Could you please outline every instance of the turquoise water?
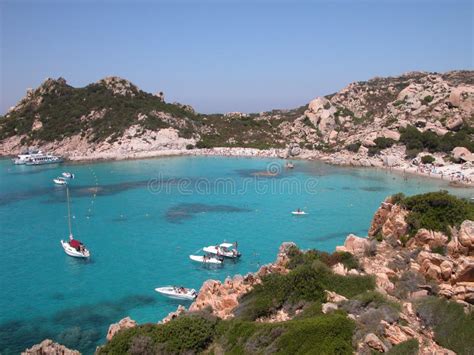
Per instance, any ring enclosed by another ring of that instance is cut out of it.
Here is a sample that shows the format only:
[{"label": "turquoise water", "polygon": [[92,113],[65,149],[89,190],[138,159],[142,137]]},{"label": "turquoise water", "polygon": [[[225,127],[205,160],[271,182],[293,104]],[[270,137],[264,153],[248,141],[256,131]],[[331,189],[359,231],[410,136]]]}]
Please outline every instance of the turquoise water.
[{"label": "turquoise water", "polygon": [[[303,248],[315,248],[330,251],[343,242],[348,233],[366,235],[373,213],[387,195],[401,191],[410,194],[447,189],[444,182],[411,177],[405,182],[402,176],[372,169],[338,168],[315,162],[296,162],[296,169],[290,172],[281,168],[285,162],[274,159],[216,158],[212,157],[178,157],[156,159],[75,165],[30,167],[13,165],[7,160],[0,161],[0,207],[1,239],[0,258],[2,262],[0,277],[0,346],[2,354],[17,353],[47,337],[89,354],[104,340],[109,324],[129,315],[139,322],[156,322],[178,306],[179,302],[163,298],[153,290],[158,286],[176,284],[197,288],[208,278],[223,280],[226,276],[256,271],[260,265],[273,261],[279,246],[283,241],[293,241]],[[64,188],[53,186],[52,179],[63,171],[71,171],[77,175],[71,186],[73,229],[76,237],[86,243],[93,255],[90,261],[78,260],[65,255],[59,243],[60,239],[67,238],[67,213]],[[229,262],[220,268],[207,268],[189,261],[188,256],[204,246],[224,241],[238,240],[243,257],[237,262]],[[280,175],[255,178],[253,172],[280,169]],[[293,217],[289,212],[297,208],[303,208],[310,214],[304,217]],[[452,192],[471,197],[471,190],[459,189]]]}]

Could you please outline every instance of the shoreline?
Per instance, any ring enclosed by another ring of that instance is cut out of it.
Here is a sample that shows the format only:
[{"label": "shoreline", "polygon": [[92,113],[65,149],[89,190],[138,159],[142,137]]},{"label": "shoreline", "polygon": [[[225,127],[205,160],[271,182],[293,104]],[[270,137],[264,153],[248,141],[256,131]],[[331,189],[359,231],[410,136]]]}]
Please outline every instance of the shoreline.
[{"label": "shoreline", "polygon": [[[298,156],[288,156],[287,150],[283,148],[273,148],[266,150],[254,148],[224,147],[216,147],[214,148],[174,149],[132,152],[113,152],[93,153],[89,155],[77,155],[65,156],[65,162],[71,164],[81,164],[96,163],[116,161],[135,160],[184,156],[225,157],[248,158],[277,158],[285,160],[317,161],[334,166],[361,168],[374,168],[403,175],[403,176],[410,175],[425,178],[441,180],[455,188],[470,188],[474,187],[474,182],[467,182],[454,179],[442,173],[426,173],[418,170],[411,166],[386,166],[381,162],[374,162],[375,159],[363,158],[366,163],[357,165],[352,163],[357,160],[357,154],[347,155],[351,157],[350,163],[338,156],[333,154],[322,153],[318,151],[314,151],[302,150]],[[13,157],[12,155],[2,155],[1,158],[6,159]],[[452,168],[450,164],[447,169]]]}]

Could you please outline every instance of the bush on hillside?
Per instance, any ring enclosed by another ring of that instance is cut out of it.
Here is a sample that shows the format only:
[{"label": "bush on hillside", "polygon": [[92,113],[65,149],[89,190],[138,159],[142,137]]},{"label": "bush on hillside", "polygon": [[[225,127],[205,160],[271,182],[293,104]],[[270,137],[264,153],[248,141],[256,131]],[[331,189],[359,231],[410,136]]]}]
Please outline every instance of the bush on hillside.
[{"label": "bush on hillside", "polygon": [[356,153],[358,152],[361,145],[360,141],[355,143],[349,144],[345,146],[345,149],[352,152]]},{"label": "bush on hillside", "polygon": [[134,328],[126,329],[119,332],[105,345],[99,349],[98,354],[111,354],[150,353],[196,353],[204,350],[212,342],[215,330],[217,320],[207,319],[197,316],[181,316],[163,325],[149,324],[141,325]]},{"label": "bush on hillside", "polygon": [[240,303],[234,312],[239,318],[247,320],[254,320],[260,317],[268,316],[284,306],[290,310],[294,308],[293,306],[303,301],[308,302],[323,302],[326,296],[324,290],[334,291],[347,297],[352,297],[365,291],[374,289],[375,286],[373,277],[369,276],[343,276],[334,274],[326,264],[319,260],[312,260],[309,257],[304,263],[297,266],[285,275],[277,274],[273,274],[266,276],[262,279],[262,283],[258,285],[252,290],[241,298]]},{"label": "bush on hillside", "polygon": [[358,260],[350,253],[346,252],[340,252],[336,251],[331,254],[314,249],[303,252],[296,247],[292,247],[288,253],[290,260],[288,266],[289,269],[293,269],[300,265],[309,264],[316,260],[320,260],[321,261],[328,266],[331,267],[338,263],[342,263],[347,269],[359,269],[360,267]]},{"label": "bush on hillside", "polygon": [[420,228],[425,228],[429,230],[440,231],[450,236],[449,226],[458,227],[465,219],[474,219],[474,204],[451,195],[445,191],[422,194],[404,198],[400,203],[404,207],[410,211],[406,219],[408,226],[410,235],[414,235]]},{"label": "bush on hillside", "polygon": [[448,301],[444,299],[435,297],[427,297],[417,302],[416,307],[417,313],[425,325],[433,328],[436,342],[445,347],[452,350],[461,355],[474,354],[474,312],[465,313],[462,305],[452,301]]},{"label": "bush on hillside", "polygon": [[281,323],[259,323],[237,320],[221,321],[217,328],[218,337],[216,342],[225,353],[239,354],[254,353],[306,354],[312,353],[317,354],[353,354],[351,339],[355,324],[344,315],[336,314],[329,314],[316,317],[289,321]]},{"label": "bush on hillside", "polygon": [[442,136],[441,137],[431,131],[420,132],[415,126],[408,126],[405,128],[400,129],[401,136],[400,137],[400,142],[406,145],[408,157],[410,151],[412,156],[415,151],[419,152],[425,149],[431,152],[442,152],[449,153],[456,147],[464,147],[474,152],[474,141],[473,137],[474,133],[474,128],[466,126],[462,128],[457,132],[449,132]]},{"label": "bush on hillside", "polygon": [[421,158],[421,162],[424,164],[431,164],[435,162],[435,158],[433,156],[429,155],[426,155]]},{"label": "bush on hillside", "polygon": [[406,341],[400,343],[391,348],[387,353],[387,355],[416,355],[418,354],[419,346],[419,341],[413,338]]}]

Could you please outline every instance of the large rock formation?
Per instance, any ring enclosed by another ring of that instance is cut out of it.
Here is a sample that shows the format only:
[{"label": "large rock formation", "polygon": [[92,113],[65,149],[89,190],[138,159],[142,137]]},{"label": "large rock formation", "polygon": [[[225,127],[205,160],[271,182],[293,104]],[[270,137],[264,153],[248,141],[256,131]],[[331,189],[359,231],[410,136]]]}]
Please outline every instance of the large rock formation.
[{"label": "large rock formation", "polygon": [[21,353],[23,355],[80,355],[80,352],[75,350],[71,350],[64,346],[54,342],[50,339],[46,339],[39,344],[37,344]]},{"label": "large rock formation", "polygon": [[384,201],[376,212],[374,216],[368,233],[369,237],[374,237],[380,234],[384,238],[393,238],[398,239],[407,233],[407,224],[404,218],[407,216],[408,212],[398,205],[393,203],[391,196]]},{"label": "large rock formation", "polygon": [[118,323],[111,324],[109,327],[107,335],[107,340],[110,341],[116,333],[124,329],[127,329],[132,328],[137,326],[137,322],[128,317],[121,319]]}]

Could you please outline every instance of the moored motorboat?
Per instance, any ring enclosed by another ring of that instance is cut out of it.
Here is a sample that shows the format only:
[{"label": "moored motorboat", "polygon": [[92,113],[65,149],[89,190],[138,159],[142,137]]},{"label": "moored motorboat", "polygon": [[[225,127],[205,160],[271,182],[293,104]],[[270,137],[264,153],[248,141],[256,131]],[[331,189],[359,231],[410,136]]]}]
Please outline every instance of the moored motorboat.
[{"label": "moored motorboat", "polygon": [[53,179],[53,182],[58,185],[67,185],[68,182],[67,181],[64,177],[57,177]]},{"label": "moored motorboat", "polygon": [[191,300],[191,301],[195,299],[198,295],[195,289],[186,288],[182,287],[170,286],[167,286],[163,287],[155,288],[155,291],[167,297],[175,299]]},{"label": "moored motorboat", "polygon": [[63,172],[62,175],[64,178],[70,179],[74,179],[75,177],[75,175],[73,173],[69,172]]},{"label": "moored motorboat", "polygon": [[229,243],[225,242],[218,245],[212,246],[208,246],[203,248],[203,251],[214,255],[227,257],[228,258],[237,258],[241,256],[240,252],[237,249],[237,243]]},{"label": "moored motorboat", "polygon": [[223,258],[221,257],[217,257],[210,255],[198,256],[200,255],[190,255],[189,258],[194,261],[206,264],[222,264],[223,262]]},{"label": "moored motorboat", "polygon": [[308,214],[304,211],[298,209],[297,211],[292,211],[291,213],[294,215],[306,215]]}]

